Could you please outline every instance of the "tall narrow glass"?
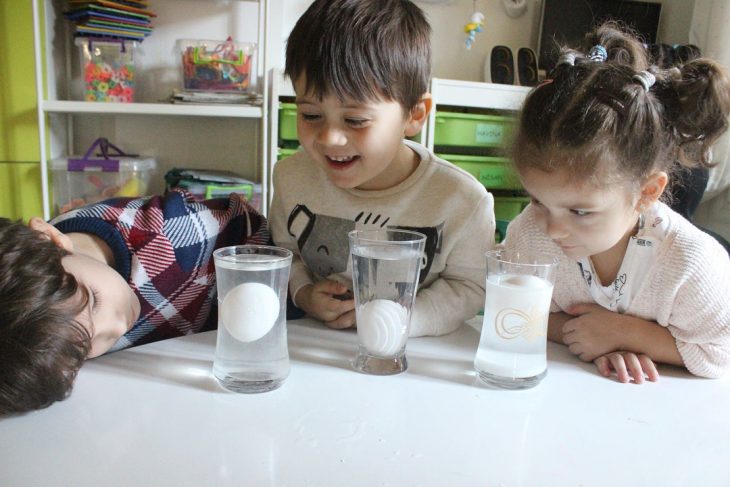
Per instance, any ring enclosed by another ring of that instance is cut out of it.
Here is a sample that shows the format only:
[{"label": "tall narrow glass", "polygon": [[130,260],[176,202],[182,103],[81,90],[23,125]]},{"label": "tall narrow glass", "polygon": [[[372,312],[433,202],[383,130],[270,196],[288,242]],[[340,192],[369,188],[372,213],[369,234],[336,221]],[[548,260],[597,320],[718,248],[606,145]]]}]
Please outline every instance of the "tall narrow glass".
[{"label": "tall narrow glass", "polygon": [[486,253],[487,266],[486,292],[483,323],[479,345],[474,363],[475,368],[481,380],[493,386],[509,389],[521,389],[533,387],[541,382],[547,372],[546,349],[547,328],[556,266],[555,259],[503,250],[495,250]]},{"label": "tall narrow glass", "polygon": [[407,361],[405,351],[410,324],[411,312],[415,300],[426,236],[418,232],[393,229],[355,230],[348,233],[352,263],[353,286],[356,306],[356,318],[359,343],[358,352],[353,364],[356,369],[365,373],[380,375],[396,374],[407,370]]},{"label": "tall narrow glass", "polygon": [[292,253],[286,249],[276,247],[248,245],[220,248],[213,253],[216,271],[218,299],[218,334],[213,369],[213,374],[222,386],[234,392],[251,393],[265,392],[278,388],[289,374],[289,361],[286,325],[286,301]]}]

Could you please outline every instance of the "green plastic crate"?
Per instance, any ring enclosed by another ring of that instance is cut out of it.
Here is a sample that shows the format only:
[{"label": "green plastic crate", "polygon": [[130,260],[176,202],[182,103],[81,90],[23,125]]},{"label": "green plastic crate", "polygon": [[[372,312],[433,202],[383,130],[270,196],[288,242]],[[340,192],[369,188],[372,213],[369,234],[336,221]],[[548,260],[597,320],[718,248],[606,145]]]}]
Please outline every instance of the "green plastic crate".
[{"label": "green plastic crate", "polygon": [[295,103],[280,103],[279,108],[279,138],[283,141],[298,142],[297,131],[297,111]]},{"label": "green plastic crate", "polygon": [[529,197],[516,196],[512,197],[502,196],[496,196],[494,199],[495,220],[511,221],[531,202]]},{"label": "green plastic crate", "polygon": [[509,144],[515,123],[513,118],[501,116],[463,113],[439,112],[435,116],[435,131],[434,144],[444,146],[481,147],[504,147]]},{"label": "green plastic crate", "polygon": [[505,220],[496,220],[495,237],[495,243],[501,243],[506,236],[507,228],[510,222]]},{"label": "green plastic crate", "polygon": [[450,162],[471,174],[488,189],[521,189],[521,185],[518,178],[511,165],[510,159],[499,157],[477,156],[450,154],[438,154],[439,157]]},{"label": "green plastic crate", "polygon": [[283,148],[278,148],[277,157],[277,161],[290,156],[296,153],[299,149]]}]

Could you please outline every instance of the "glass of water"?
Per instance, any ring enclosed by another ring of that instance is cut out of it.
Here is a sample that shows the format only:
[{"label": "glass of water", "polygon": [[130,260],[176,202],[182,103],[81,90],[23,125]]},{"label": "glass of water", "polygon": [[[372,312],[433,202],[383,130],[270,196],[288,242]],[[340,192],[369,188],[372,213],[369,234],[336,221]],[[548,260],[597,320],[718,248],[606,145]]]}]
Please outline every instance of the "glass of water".
[{"label": "glass of water", "polygon": [[357,333],[359,342],[358,353],[353,364],[356,369],[365,373],[381,375],[397,374],[407,369],[405,350],[410,324],[412,306],[415,300],[426,236],[418,232],[394,229],[355,230],[348,233],[352,263],[353,286],[356,308]]},{"label": "glass of water", "polygon": [[218,329],[213,374],[222,386],[234,392],[251,393],[265,392],[278,388],[289,374],[289,361],[286,325],[286,303],[289,273],[293,253],[283,248],[253,245],[240,245],[218,249],[213,254],[216,272],[218,301]]},{"label": "glass of water", "polygon": [[492,386],[509,389],[521,389],[533,387],[541,382],[547,372],[546,350],[547,326],[557,263],[556,259],[527,254],[523,254],[508,250],[495,250],[486,253],[487,268],[486,293],[482,331],[474,365],[480,379]]}]

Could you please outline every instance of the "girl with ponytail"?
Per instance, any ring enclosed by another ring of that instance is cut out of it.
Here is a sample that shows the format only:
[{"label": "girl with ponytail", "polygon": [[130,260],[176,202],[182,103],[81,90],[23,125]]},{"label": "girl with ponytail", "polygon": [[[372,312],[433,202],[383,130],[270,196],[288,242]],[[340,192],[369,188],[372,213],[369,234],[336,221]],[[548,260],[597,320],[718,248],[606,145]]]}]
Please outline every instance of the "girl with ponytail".
[{"label": "girl with ponytail", "polygon": [[730,79],[725,68],[708,59],[696,59],[669,70],[652,66],[646,49],[635,36],[610,22],[589,33],[582,49],[564,49],[551,77],[529,93],[523,108],[512,155],[518,174],[532,202],[510,226],[503,246],[521,251],[537,251],[556,256],[559,264],[548,331],[549,339],[566,344],[581,360],[594,362],[602,376],[616,375],[621,382],[658,380],[657,362],[682,366],[697,376],[718,377],[730,369],[730,260],[724,248],[661,201],[675,160],[688,167],[710,166],[709,147],[727,128],[730,111]]}]

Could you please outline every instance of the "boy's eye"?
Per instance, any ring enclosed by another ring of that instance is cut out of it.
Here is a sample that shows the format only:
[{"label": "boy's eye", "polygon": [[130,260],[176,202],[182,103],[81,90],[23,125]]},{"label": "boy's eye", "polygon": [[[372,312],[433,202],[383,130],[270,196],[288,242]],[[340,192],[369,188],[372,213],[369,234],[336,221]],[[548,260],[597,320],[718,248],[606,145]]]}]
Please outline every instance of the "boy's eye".
[{"label": "boy's eye", "polygon": [[91,310],[95,310],[99,307],[101,298],[100,294],[95,288],[88,286],[87,288],[89,293],[91,297]]},{"label": "boy's eye", "polygon": [[578,216],[587,216],[591,214],[591,212],[586,210],[574,209],[573,209],[569,211]]},{"label": "boy's eye", "polygon": [[538,206],[541,205],[540,201],[533,197],[530,198],[531,203]]},{"label": "boy's eye", "polygon": [[315,114],[303,113],[302,112],[301,116],[303,120],[308,121],[316,121],[320,119],[320,115]]},{"label": "boy's eye", "polygon": [[365,125],[368,121],[367,119],[366,119],[347,118],[346,121],[350,126],[356,127],[360,127]]}]

